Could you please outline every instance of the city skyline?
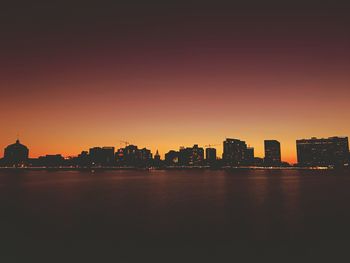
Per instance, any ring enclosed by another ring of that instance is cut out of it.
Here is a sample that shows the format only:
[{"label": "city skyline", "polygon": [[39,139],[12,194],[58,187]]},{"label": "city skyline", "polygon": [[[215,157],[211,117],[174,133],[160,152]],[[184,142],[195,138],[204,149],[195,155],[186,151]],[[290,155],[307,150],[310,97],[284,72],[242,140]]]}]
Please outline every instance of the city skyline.
[{"label": "city skyline", "polygon": [[[47,153],[37,156],[31,155],[29,150],[26,145],[21,144],[18,137],[14,144],[10,144],[4,147],[4,155],[0,156],[0,160],[6,160],[6,153],[10,157],[12,150],[9,149],[15,147],[14,157],[18,154],[25,156],[20,158],[28,159],[56,158],[68,160],[72,158],[78,158],[90,156],[97,156],[107,154],[104,158],[108,159],[107,163],[118,161],[119,152],[123,156],[125,150],[130,151],[140,151],[141,156],[144,155],[146,159],[154,160],[163,159],[167,164],[167,155],[170,155],[169,159],[171,163],[177,165],[178,160],[174,162],[173,158],[179,159],[181,154],[187,156],[181,158],[189,158],[191,165],[195,165],[196,162],[201,166],[205,160],[209,165],[215,165],[214,160],[222,160],[224,164],[231,166],[284,166],[285,164],[294,165],[316,166],[317,163],[321,165],[329,163],[329,165],[339,162],[347,163],[350,157],[348,138],[347,136],[336,136],[320,138],[313,136],[308,139],[297,139],[295,143],[297,151],[296,163],[289,162],[283,159],[281,153],[281,143],[277,140],[266,139],[263,141],[264,147],[264,156],[259,156],[255,154],[255,147],[239,139],[226,138],[221,147],[217,144],[201,145],[193,144],[193,147],[182,145],[177,148],[169,149],[160,155],[158,148],[154,151],[146,147],[138,149],[138,145],[124,141],[119,142],[125,146],[119,146],[106,145],[92,146],[88,148],[82,149],[78,153],[68,156],[61,153]],[[197,162],[192,158],[198,159]],[[306,157],[308,161],[304,161]],[[17,153],[19,148],[20,153]]]},{"label": "city skyline", "polygon": [[348,257],[347,245],[350,241],[350,149],[350,1],[288,0],[101,0],[97,1],[69,0],[1,1],[0,12],[0,172],[1,242],[0,263],[25,262],[151,262],[275,262],[345,262]]},{"label": "city skyline", "polygon": [[220,144],[222,138],[231,137],[243,139],[254,147],[256,156],[264,156],[263,139],[272,138],[282,142],[282,157],[284,161],[296,163],[295,140],[299,138],[324,137],[334,134],[350,135],[349,108],[350,90],[350,59],[348,26],[348,9],[338,5],[299,3],[239,3],[196,4],[191,1],[171,3],[148,2],[144,3],[67,4],[61,1],[56,3],[42,3],[34,8],[25,3],[22,8],[10,3],[2,8],[3,13],[0,71],[1,94],[0,99],[0,117],[3,122],[0,139],[0,147],[6,147],[9,138],[14,140],[17,134],[31,147],[33,156],[60,153],[68,157],[95,145],[119,145],[119,139],[160,151],[162,155],[169,150],[195,143],[201,145]]}]

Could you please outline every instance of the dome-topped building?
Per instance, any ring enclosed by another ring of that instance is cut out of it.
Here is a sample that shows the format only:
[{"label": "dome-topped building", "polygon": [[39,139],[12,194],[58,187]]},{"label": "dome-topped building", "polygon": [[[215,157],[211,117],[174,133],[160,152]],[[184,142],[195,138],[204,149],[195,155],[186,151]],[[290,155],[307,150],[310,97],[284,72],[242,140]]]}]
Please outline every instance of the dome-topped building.
[{"label": "dome-topped building", "polygon": [[15,166],[23,165],[27,163],[29,154],[29,150],[25,145],[21,144],[19,140],[17,140],[16,143],[10,145],[5,148],[4,155],[4,160],[6,164],[6,165]]}]

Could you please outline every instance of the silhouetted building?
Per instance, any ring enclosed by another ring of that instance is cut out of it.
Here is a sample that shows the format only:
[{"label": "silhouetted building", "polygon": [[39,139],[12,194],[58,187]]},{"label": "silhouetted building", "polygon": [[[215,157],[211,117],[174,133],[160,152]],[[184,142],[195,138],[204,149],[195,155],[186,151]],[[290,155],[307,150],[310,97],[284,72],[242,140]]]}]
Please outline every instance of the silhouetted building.
[{"label": "silhouetted building", "polygon": [[237,166],[244,165],[246,160],[245,159],[246,152],[247,150],[247,146],[245,142],[237,139],[226,139],[223,143],[223,158],[225,165],[233,166]]},{"label": "silhouetted building", "polygon": [[118,166],[123,166],[124,164],[123,165],[124,155],[124,150],[125,149],[121,148],[117,150],[115,154],[116,164]]},{"label": "silhouetted building", "polygon": [[139,167],[146,167],[152,165],[153,160],[151,151],[146,148],[140,149],[138,149],[138,147],[134,145],[129,145],[124,148],[119,149],[116,154],[116,157],[118,166]]},{"label": "silhouetted building", "polygon": [[137,146],[131,145],[127,145],[123,150],[123,161],[124,165],[131,166],[135,166],[139,163],[140,159],[140,156],[139,151]]},{"label": "silhouetted building", "polygon": [[27,164],[29,154],[29,150],[25,145],[21,144],[19,140],[17,140],[15,144],[12,144],[6,147],[4,151],[4,159],[3,161],[6,166],[21,166]]},{"label": "silhouetted building", "polygon": [[64,165],[62,166],[67,167],[77,167],[79,166],[80,168],[80,165],[78,165],[78,157],[74,156],[68,156],[68,157],[64,159]]},{"label": "silhouetted building", "polygon": [[319,139],[315,138],[307,139],[297,140],[297,151],[298,165],[303,166],[343,166],[348,164],[348,156],[349,150],[348,137],[331,137],[327,139]]},{"label": "silhouetted building", "polygon": [[155,162],[156,161],[161,161],[161,158],[159,153],[157,149],[155,156],[154,157]]},{"label": "silhouetted building", "polygon": [[65,166],[65,160],[63,156],[59,154],[55,154],[57,155],[48,155],[39,157],[37,163],[38,161],[38,166],[47,167],[58,167]]},{"label": "silhouetted building", "polygon": [[254,166],[262,167],[264,164],[264,159],[263,158],[255,157],[254,160]]},{"label": "silhouetted building", "polygon": [[183,166],[187,165],[188,159],[188,155],[189,155],[184,146],[181,146],[179,150],[179,165]]},{"label": "silhouetted building", "polygon": [[281,164],[281,149],[280,142],[276,140],[266,140],[264,141],[265,155],[265,160],[264,158],[265,165],[270,166],[280,166]]},{"label": "silhouetted building", "polygon": [[177,151],[172,150],[170,151],[169,152],[165,154],[165,164],[168,166],[174,166],[179,165],[179,159],[180,153]]},{"label": "silhouetted building", "polygon": [[204,158],[204,149],[200,147],[197,145],[192,146],[194,147],[180,148],[179,155],[179,163],[184,166],[199,166],[203,164]]},{"label": "silhouetted building", "polygon": [[153,165],[155,167],[161,167],[162,165],[162,161],[159,153],[157,149],[155,156],[154,154]]},{"label": "silhouetted building", "polygon": [[243,163],[246,165],[254,165],[254,148],[252,147],[248,147],[245,151],[244,159]]},{"label": "silhouetted building", "polygon": [[102,165],[107,166],[113,166],[115,163],[115,148],[113,147],[103,147],[102,150]]},{"label": "silhouetted building", "polygon": [[206,148],[206,162],[208,165],[212,165],[216,163],[217,159],[217,152],[215,148]]},{"label": "silhouetted building", "polygon": [[87,167],[91,165],[89,153],[86,151],[82,151],[77,157],[76,159],[75,157],[75,161],[76,163],[74,164],[80,167]]},{"label": "silhouetted building", "polygon": [[115,163],[115,148],[113,147],[102,147],[104,148],[98,147],[94,147],[89,150],[89,156],[90,162],[92,166],[113,166]]},{"label": "silhouetted building", "polygon": [[145,148],[139,150],[141,165],[144,166],[149,166],[152,164],[153,158],[152,160],[152,155],[151,151]]},{"label": "silhouetted building", "polygon": [[89,153],[90,161],[92,166],[99,165],[101,165],[102,161],[102,148],[100,147],[89,148]]}]

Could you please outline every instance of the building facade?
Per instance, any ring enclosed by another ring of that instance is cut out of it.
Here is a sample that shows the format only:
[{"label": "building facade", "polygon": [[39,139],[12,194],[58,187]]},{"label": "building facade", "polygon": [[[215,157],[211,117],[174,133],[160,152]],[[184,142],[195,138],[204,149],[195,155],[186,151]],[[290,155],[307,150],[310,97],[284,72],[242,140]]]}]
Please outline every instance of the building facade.
[{"label": "building facade", "polygon": [[185,148],[184,147],[180,148],[179,155],[179,161],[181,165],[186,166],[199,166],[203,165],[204,161],[204,149],[195,144],[193,147],[189,147]]},{"label": "building facade", "polygon": [[276,140],[266,140],[264,141],[264,145],[265,155],[264,162],[266,166],[280,166],[281,164],[281,149],[280,142]]},{"label": "building facade", "polygon": [[66,165],[64,157],[60,154],[56,154],[52,155],[47,155],[39,157],[36,162],[37,162],[37,165],[41,167],[59,167],[64,166]]},{"label": "building facade", "polygon": [[174,166],[179,165],[179,157],[180,153],[178,151],[170,150],[169,152],[165,154],[165,164],[168,166]]},{"label": "building facade", "polygon": [[247,146],[245,142],[237,139],[226,139],[223,143],[223,160],[225,165],[232,166],[238,166],[245,165],[246,161],[246,156]]},{"label": "building facade", "polygon": [[159,162],[161,161],[161,158],[158,150],[156,150],[156,154],[154,156],[154,161]]},{"label": "building facade", "polygon": [[152,165],[153,160],[151,151],[146,148],[139,149],[136,145],[129,145],[124,148],[119,149],[115,154],[118,166],[139,167],[144,167]]},{"label": "building facade", "polygon": [[113,147],[94,147],[89,150],[89,158],[92,166],[113,166],[115,163],[115,148]]},{"label": "building facade", "polygon": [[303,166],[343,166],[348,165],[349,161],[348,157],[349,151],[348,137],[332,137],[324,139],[325,138],[320,139],[316,138],[297,140],[297,153],[298,165]]},{"label": "building facade", "polygon": [[151,151],[146,148],[144,148],[139,150],[141,165],[144,166],[149,166],[151,165],[153,160],[153,156],[151,152]]},{"label": "building facade", "polygon": [[254,165],[254,157],[255,159],[254,152],[254,148],[252,147],[247,147],[246,151],[245,152],[244,159],[243,163],[246,165]]},{"label": "building facade", "polygon": [[206,151],[206,162],[208,165],[212,165],[216,163],[217,159],[217,152],[215,148],[206,148],[205,153]]},{"label": "building facade", "polygon": [[21,144],[19,140],[17,140],[16,143],[10,145],[5,148],[3,161],[4,165],[9,166],[22,166],[27,164],[29,156],[29,150],[25,145]]}]

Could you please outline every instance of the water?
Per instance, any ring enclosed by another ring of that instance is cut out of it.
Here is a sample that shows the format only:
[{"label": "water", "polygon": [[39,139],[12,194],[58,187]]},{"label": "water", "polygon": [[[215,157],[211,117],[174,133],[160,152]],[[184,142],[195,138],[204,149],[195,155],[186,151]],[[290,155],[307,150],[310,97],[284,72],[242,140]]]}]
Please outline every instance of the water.
[{"label": "water", "polygon": [[183,170],[179,171],[111,171],[91,173],[87,172],[37,172],[0,172],[0,262],[19,262],[31,260],[46,262],[84,262],[88,261],[99,262],[193,262],[254,261],[267,259],[282,262],[327,259],[331,260],[349,258],[346,252],[350,239],[350,172],[318,171],[219,171]]}]

